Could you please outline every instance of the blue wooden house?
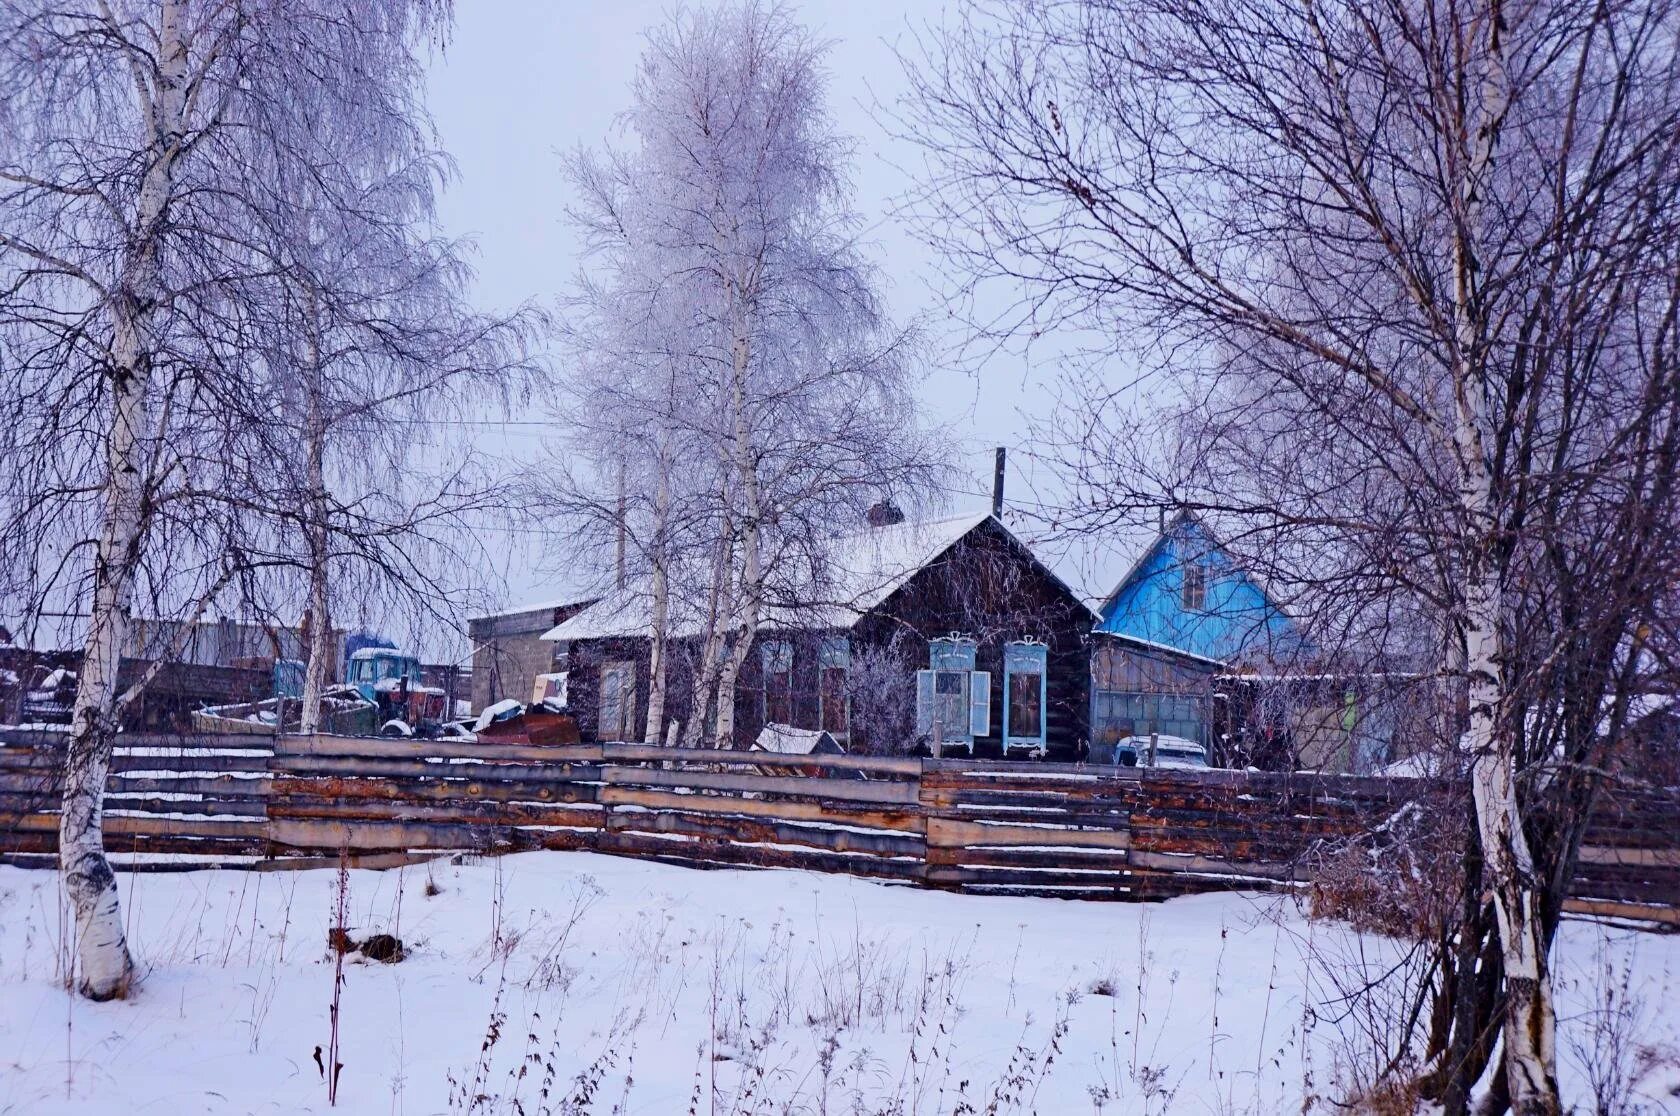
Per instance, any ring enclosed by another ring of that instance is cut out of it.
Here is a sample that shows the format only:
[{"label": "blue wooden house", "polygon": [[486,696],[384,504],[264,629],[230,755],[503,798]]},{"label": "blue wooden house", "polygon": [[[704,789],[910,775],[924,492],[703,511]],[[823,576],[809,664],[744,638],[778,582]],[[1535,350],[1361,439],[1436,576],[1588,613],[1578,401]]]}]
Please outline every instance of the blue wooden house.
[{"label": "blue wooden house", "polygon": [[1130,638],[1221,663],[1270,661],[1305,650],[1304,636],[1258,578],[1238,565],[1220,542],[1193,513],[1183,512],[1169,523],[1103,602],[1096,631]]},{"label": "blue wooden house", "polygon": [[1239,565],[1198,517],[1186,511],[1172,520],[1132,565],[1100,607],[1093,638],[1091,723],[1093,759],[1108,760],[1116,744],[1129,737],[1156,733],[1190,739],[1211,750],[1215,677],[1234,665],[1265,664],[1308,649],[1306,638],[1261,581]]}]

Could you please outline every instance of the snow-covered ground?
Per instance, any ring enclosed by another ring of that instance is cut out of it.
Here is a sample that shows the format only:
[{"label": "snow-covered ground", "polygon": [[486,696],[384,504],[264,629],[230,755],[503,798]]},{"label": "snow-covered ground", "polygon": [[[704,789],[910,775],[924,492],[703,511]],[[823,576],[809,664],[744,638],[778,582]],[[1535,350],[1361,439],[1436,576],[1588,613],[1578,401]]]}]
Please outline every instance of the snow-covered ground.
[{"label": "snow-covered ground", "polygon": [[[1394,943],[1302,918],[1290,903],[1249,895],[1206,896],[1150,906],[946,895],[801,872],[703,872],[584,853],[537,853],[348,875],[351,935],[390,931],[409,947],[404,961],[386,965],[350,955],[341,996],[339,1110],[352,1113],[514,1112],[619,1113],[1256,1113],[1324,1111],[1369,1069],[1360,1045],[1394,1027],[1400,1010],[1379,1000],[1346,1008],[1339,991],[1359,965],[1385,971],[1403,951]],[[164,1114],[327,1111],[315,1049],[328,1050],[335,969],[326,945],[337,872],[124,874],[131,939],[146,971],[133,1000],[96,1006],[61,988],[63,923],[52,873],[0,867],[0,1113]],[[1573,921],[1560,943],[1565,1088],[1583,1103],[1595,1076],[1588,1059],[1641,1074],[1647,1112],[1680,1105],[1674,1053],[1680,1046],[1680,939]]]}]

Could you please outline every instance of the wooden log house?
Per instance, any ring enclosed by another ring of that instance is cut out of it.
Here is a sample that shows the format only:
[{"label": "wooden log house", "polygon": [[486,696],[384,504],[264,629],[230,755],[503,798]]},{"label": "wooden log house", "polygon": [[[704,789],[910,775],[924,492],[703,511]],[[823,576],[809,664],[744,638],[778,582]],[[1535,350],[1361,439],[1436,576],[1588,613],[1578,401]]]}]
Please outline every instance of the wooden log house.
[{"label": "wooden log house", "polygon": [[[980,514],[908,522],[889,505],[878,505],[866,530],[835,540],[828,575],[813,602],[770,608],[743,662],[735,698],[734,746],[748,748],[767,722],[828,731],[854,752],[906,751],[912,746],[949,755],[1083,757],[1089,745],[1090,638],[1095,613],[994,514]],[[646,596],[630,585],[549,630],[555,672],[564,672],[566,696],[586,741],[643,740],[646,732],[649,656]],[[698,623],[680,618],[671,625],[665,727],[688,720],[702,641]]]}]

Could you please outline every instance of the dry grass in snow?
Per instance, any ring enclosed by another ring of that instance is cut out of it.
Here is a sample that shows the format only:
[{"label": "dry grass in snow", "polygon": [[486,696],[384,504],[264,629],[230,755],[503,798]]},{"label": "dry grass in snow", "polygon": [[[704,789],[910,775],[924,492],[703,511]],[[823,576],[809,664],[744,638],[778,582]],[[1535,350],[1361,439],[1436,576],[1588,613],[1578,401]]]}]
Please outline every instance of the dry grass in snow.
[{"label": "dry grass in snow", "polygon": [[[347,875],[348,936],[390,933],[404,944],[399,963],[348,954],[340,997],[338,1110],[352,1113],[779,1114],[1093,1114],[1329,1112],[1369,1083],[1373,1067],[1389,1056],[1408,971],[1403,944],[1301,916],[1291,902],[1249,895],[1206,896],[1149,906],[948,895],[799,872],[702,872],[587,854],[538,853]],[[91,1005],[64,992],[64,919],[53,874],[0,867],[0,1113],[325,1112],[336,957],[329,949],[338,872],[125,874],[124,905],[145,976],[131,1002]],[[1584,1111],[1661,1112],[1680,1104],[1674,1051],[1680,1043],[1680,938],[1571,922],[1560,945],[1565,1089]],[[1384,995],[1343,1000],[1346,992],[1373,974],[1388,974]]]}]

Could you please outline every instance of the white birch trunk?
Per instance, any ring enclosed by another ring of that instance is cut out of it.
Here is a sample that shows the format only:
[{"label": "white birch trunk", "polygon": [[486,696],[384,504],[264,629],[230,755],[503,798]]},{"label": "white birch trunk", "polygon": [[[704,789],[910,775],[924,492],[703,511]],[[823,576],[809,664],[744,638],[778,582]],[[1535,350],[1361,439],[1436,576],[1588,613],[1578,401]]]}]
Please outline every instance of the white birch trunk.
[{"label": "white birch trunk", "polygon": [[72,906],[80,992],[96,1001],[126,996],[134,968],[126,943],[115,877],[103,850],[102,807],[114,739],[119,665],[128,629],[130,602],[141,548],[144,465],[151,420],[148,403],[153,311],[159,297],[159,240],[172,191],[175,163],[183,137],[187,60],[177,3],[166,0],[161,9],[155,89],[137,88],[137,97],[150,100],[153,110],[146,122],[149,161],[142,178],[122,273],[110,297],[112,418],[107,440],[107,474],[102,488],[103,516],[95,557],[93,601],[65,763],[59,854],[63,886]]},{"label": "white birch trunk", "polygon": [[662,446],[654,505],[651,586],[649,696],[644,738],[645,744],[658,745],[663,737],[667,688],[666,648],[669,610],[669,579],[665,541],[671,498],[669,473],[670,461]]},{"label": "white birch trunk", "polygon": [[744,659],[744,648],[748,642],[737,629],[731,635],[718,675],[716,700],[717,704],[713,736],[713,747],[719,749],[733,749],[735,717],[734,705],[738,684],[739,673]]},{"label": "white birch trunk", "polygon": [[323,697],[333,653],[329,611],[329,596],[324,541],[325,529],[311,527],[312,566],[310,572],[309,613],[310,617],[309,642],[301,697],[300,732],[306,734],[320,732]]},{"label": "white birch trunk", "polygon": [[752,648],[759,621],[761,591],[758,583],[761,579],[759,529],[755,517],[748,527],[743,544],[747,551],[742,574],[742,601],[733,629],[732,641],[718,677],[715,746],[721,749],[733,748],[735,728],[735,699],[740,673]]},{"label": "white birch trunk", "polygon": [[105,515],[96,555],[94,596],[65,760],[63,799],[59,835],[59,856],[64,888],[73,908],[80,992],[95,1000],[125,997],[133,971],[121,920],[115,876],[103,851],[102,806],[114,737],[118,675],[123,645],[127,637],[129,602],[139,550],[143,443],[148,420],[144,369],[139,366],[138,326],[126,310],[118,314],[112,353],[118,369],[132,369],[131,375],[114,374],[115,411],[108,443],[108,473],[104,488]]},{"label": "white birch trunk", "polygon": [[[1503,1039],[1512,1111],[1523,1116],[1555,1116],[1562,1111],[1556,1072],[1556,1022],[1545,939],[1539,907],[1540,892],[1516,788],[1516,761],[1511,734],[1500,715],[1504,694],[1502,665],[1502,595],[1484,534],[1480,547],[1482,556],[1467,576],[1465,612],[1465,663],[1468,679],[1468,719],[1464,745],[1471,758],[1471,779],[1476,821],[1501,942],[1506,1000]],[[1478,522],[1487,518],[1492,496],[1487,469],[1465,468],[1464,495]],[[1474,425],[1461,423],[1459,430],[1461,465],[1480,461],[1481,438]]]},{"label": "white birch trunk", "polygon": [[729,561],[731,525],[726,522],[718,540],[708,593],[707,632],[699,668],[696,674],[691,700],[690,718],[684,728],[682,742],[685,747],[698,747],[704,732],[705,717],[717,679],[726,631],[722,613],[725,585],[731,576]]},{"label": "white birch trunk", "polygon": [[751,651],[760,619],[762,592],[761,529],[762,513],[756,465],[752,460],[746,414],[747,377],[750,365],[750,343],[744,324],[737,324],[732,352],[733,362],[732,392],[733,448],[734,464],[746,514],[743,561],[733,639],[718,682],[715,746],[720,749],[734,748],[736,689],[741,669]]},{"label": "white birch trunk", "polygon": [[1556,1116],[1562,1109],[1556,1074],[1555,1017],[1536,876],[1517,794],[1514,737],[1507,722],[1502,661],[1502,583],[1495,552],[1498,521],[1484,431],[1488,415],[1488,383],[1476,289],[1486,183],[1490,182],[1499,132],[1509,105],[1509,79],[1505,59],[1505,10],[1499,0],[1490,0],[1472,32],[1486,37],[1470,54],[1482,67],[1470,113],[1469,144],[1460,182],[1460,225],[1454,241],[1455,437],[1463,508],[1471,538],[1466,572],[1464,632],[1469,711],[1465,743],[1470,756],[1474,808],[1501,941],[1506,1009],[1502,1036],[1512,1111],[1519,1116]]},{"label": "white birch trunk", "polygon": [[313,734],[319,731],[322,701],[332,650],[329,608],[328,559],[329,550],[328,505],[324,474],[326,432],[319,336],[316,326],[315,304],[312,297],[306,342],[306,368],[309,396],[306,426],[306,449],[307,521],[309,560],[309,643],[301,698],[300,733]]}]

